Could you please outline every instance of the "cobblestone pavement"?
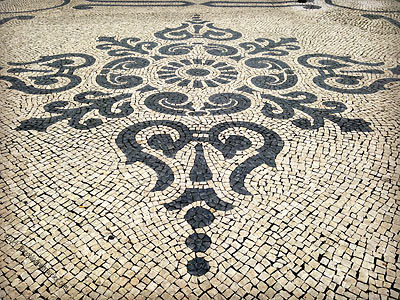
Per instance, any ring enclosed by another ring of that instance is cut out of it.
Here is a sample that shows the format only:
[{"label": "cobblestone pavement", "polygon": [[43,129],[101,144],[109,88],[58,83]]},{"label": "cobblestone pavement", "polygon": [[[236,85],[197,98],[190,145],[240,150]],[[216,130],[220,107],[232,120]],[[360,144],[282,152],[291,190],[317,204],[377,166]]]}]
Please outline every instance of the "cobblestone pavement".
[{"label": "cobblestone pavement", "polygon": [[214,1],[200,0],[154,1],[56,0],[1,0],[0,5],[1,174],[0,299],[400,299],[399,229],[400,179],[399,153],[400,149],[400,0],[367,1],[334,0],[294,1]]}]

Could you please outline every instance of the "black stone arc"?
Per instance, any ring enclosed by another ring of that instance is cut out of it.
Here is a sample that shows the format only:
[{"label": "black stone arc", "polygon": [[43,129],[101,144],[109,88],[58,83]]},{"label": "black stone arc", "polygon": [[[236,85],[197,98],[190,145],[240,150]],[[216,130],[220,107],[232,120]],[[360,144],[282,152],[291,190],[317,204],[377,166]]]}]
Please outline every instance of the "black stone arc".
[{"label": "black stone arc", "polygon": [[[301,6],[305,9],[320,9],[322,6],[312,4],[308,4],[308,1],[304,0],[297,0],[298,5],[293,1],[211,1],[200,3],[203,5],[213,7],[225,7],[238,8],[245,7],[249,8],[254,7],[254,8],[269,7],[286,7]],[[400,12],[399,10],[388,11],[382,10],[371,10],[356,8],[335,3],[335,0],[325,0],[325,3],[331,6],[338,7],[338,8],[347,9],[355,11],[369,12],[376,13],[396,13]]]},{"label": "black stone arc", "polygon": [[[73,8],[81,10],[90,9],[97,7],[149,7],[153,6],[166,7],[170,6],[175,7],[182,7],[196,5],[193,2],[180,0],[176,1],[159,0],[145,1],[138,1],[130,0],[121,2],[110,0],[111,1],[103,0],[85,0],[89,4],[82,4],[74,6]],[[251,1],[211,1],[200,3],[200,5],[215,7],[238,7],[236,8],[245,7],[282,7],[301,6],[306,9],[320,9],[320,6],[312,4],[307,4],[307,1],[302,0],[298,0],[296,5],[293,1],[281,1],[277,2],[267,1],[256,1],[258,2]],[[378,10],[368,10],[341,5],[336,3],[332,0],[325,0],[326,4],[337,7],[350,10],[377,13],[393,13],[400,12],[399,10],[390,11]],[[68,5],[72,0],[62,0],[62,3],[54,6],[39,9],[20,11],[0,12],[0,14],[21,13],[30,13],[49,10],[62,7]]]},{"label": "black stone arc", "polygon": [[36,16],[24,15],[22,16],[16,16],[0,19],[0,26],[12,20],[27,20],[32,19]]},{"label": "black stone arc", "polygon": [[126,164],[132,164],[136,162],[142,162],[154,170],[157,174],[158,178],[152,191],[160,191],[164,190],[174,182],[174,174],[170,167],[164,162],[155,156],[147,153],[142,150],[144,149],[136,140],[136,135],[144,129],[156,126],[162,126],[169,127],[173,130],[178,132],[179,138],[175,142],[169,134],[155,134],[152,136],[148,137],[148,145],[155,150],[161,150],[165,157],[174,158],[177,152],[183,148],[189,141],[192,134],[186,125],[178,122],[165,120],[156,120],[152,121],[148,121],[135,124],[121,131],[116,140],[117,145],[125,155],[127,158]]}]

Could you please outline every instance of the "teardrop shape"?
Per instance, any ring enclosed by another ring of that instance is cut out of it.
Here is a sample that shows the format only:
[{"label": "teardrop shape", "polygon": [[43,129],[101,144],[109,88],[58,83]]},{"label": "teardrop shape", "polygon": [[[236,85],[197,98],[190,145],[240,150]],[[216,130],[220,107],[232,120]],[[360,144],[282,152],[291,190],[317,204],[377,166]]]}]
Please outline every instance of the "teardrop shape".
[{"label": "teardrop shape", "polygon": [[196,154],[195,161],[190,173],[190,180],[194,182],[204,182],[212,179],[212,173],[208,166],[204,156],[204,152],[202,144],[198,143],[195,148],[196,150]]}]

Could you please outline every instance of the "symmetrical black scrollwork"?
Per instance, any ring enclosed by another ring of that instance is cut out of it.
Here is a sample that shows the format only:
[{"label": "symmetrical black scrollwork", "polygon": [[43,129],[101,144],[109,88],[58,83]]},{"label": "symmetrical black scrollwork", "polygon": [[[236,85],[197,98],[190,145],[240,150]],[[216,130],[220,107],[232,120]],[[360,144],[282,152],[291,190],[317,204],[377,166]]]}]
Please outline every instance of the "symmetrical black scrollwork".
[{"label": "symmetrical black scrollwork", "polygon": [[[28,76],[29,83],[13,76],[0,76],[0,80],[6,80],[12,84],[10,88],[30,94],[48,94],[60,92],[68,90],[76,86],[81,83],[81,78],[73,73],[78,69],[90,66],[94,64],[95,60],[93,57],[86,54],[72,53],[64,54],[50,56],[43,56],[38,60],[30,62],[16,63],[10,61],[9,66],[15,66],[16,68],[8,69],[7,73],[16,74],[42,74]],[[34,66],[33,68],[26,66]]]},{"label": "symmetrical black scrollwork", "polygon": [[150,63],[147,59],[136,57],[125,57],[120,59],[113,61],[105,65],[102,70],[100,74],[96,77],[96,81],[100,86],[111,89],[123,89],[132,88],[140,85],[143,81],[142,77],[135,75],[130,74],[130,71],[147,67]]},{"label": "symmetrical black scrollwork", "polygon": [[324,89],[341,93],[356,94],[372,94],[385,89],[385,85],[391,82],[400,81],[400,78],[386,78],[378,79],[369,85],[358,87],[362,84],[363,74],[385,74],[382,70],[370,68],[359,70],[353,70],[354,65],[366,67],[375,67],[382,66],[384,63],[365,63],[354,60],[347,56],[345,57],[337,56],[326,54],[310,54],[299,57],[298,62],[302,65],[306,67],[318,70],[320,74],[313,79],[315,84]]},{"label": "symmetrical black scrollwork", "polygon": [[293,118],[295,114],[294,109],[298,110],[308,115],[312,118],[313,122],[305,118],[296,119],[292,121],[294,125],[302,129],[317,129],[324,126],[324,119],[327,119],[337,124],[343,132],[357,131],[366,132],[372,131],[370,124],[362,119],[350,119],[335,115],[345,111],[346,107],[343,103],[335,101],[326,101],[322,103],[328,109],[314,108],[306,105],[317,101],[317,96],[307,92],[293,92],[291,93],[283,94],[282,97],[278,97],[266,94],[261,95],[263,99],[267,99],[278,105],[280,109],[273,107],[270,103],[266,102],[262,110],[263,114],[268,117],[278,119],[289,119]]},{"label": "symmetrical black scrollwork", "polygon": [[[262,118],[289,120],[299,128],[309,130],[322,128],[328,120],[338,125],[343,132],[368,132],[372,130],[369,123],[361,119],[351,119],[340,116],[347,109],[344,103],[336,101],[324,101],[317,108],[308,106],[317,101],[317,97],[312,93],[298,91],[287,92],[278,96],[267,92],[293,88],[299,80],[289,64],[279,59],[300,48],[295,38],[282,38],[278,41],[262,38],[236,45],[226,45],[221,41],[232,41],[241,38],[241,33],[228,29],[220,29],[196,16],[176,28],[167,28],[155,33],[159,41],[142,41],[138,38],[131,37],[118,40],[114,37],[100,37],[97,49],[106,51],[112,61],[105,63],[96,78],[96,83],[109,91],[131,89],[143,98],[145,107],[155,112],[169,115],[197,117],[197,122],[207,115],[213,116],[238,113],[250,108],[252,101],[263,99]],[[205,252],[211,246],[212,238],[195,230],[211,225],[215,218],[214,212],[232,210],[235,199],[230,203],[219,198],[216,191],[209,186],[221,175],[208,166],[210,156],[204,154],[212,149],[229,164],[234,164],[233,170],[229,170],[229,183],[232,190],[242,198],[251,194],[245,185],[246,179],[255,169],[263,165],[276,168],[275,160],[283,148],[284,142],[277,133],[253,122],[233,121],[218,123],[207,129],[191,129],[182,122],[166,120],[152,120],[134,124],[121,131],[116,140],[116,144],[126,157],[126,164],[143,163],[155,171],[158,175],[151,192],[161,192],[172,186],[176,178],[171,165],[184,147],[194,147],[196,154],[187,179],[192,187],[185,187],[185,192],[165,205],[168,211],[179,210],[196,202],[200,205],[204,202],[206,207],[198,206],[189,208],[184,217],[194,232],[186,238],[186,245],[196,253]],[[76,73],[78,69],[94,65],[94,57],[84,54],[71,53],[59,55],[42,57],[37,61],[25,63],[9,63],[11,67],[0,79],[12,83],[10,88],[30,94],[47,94],[61,92],[78,86],[82,80]],[[87,113],[95,111],[104,118],[123,118],[134,112],[130,101],[131,93],[116,95],[95,91],[89,91],[75,95],[74,102],[58,101],[44,105],[44,111],[53,114],[49,117],[33,118],[23,121],[17,129],[44,131],[52,125],[65,120],[73,129],[86,130],[101,125],[103,118],[89,118]],[[319,74],[314,79],[314,83],[324,89],[341,93],[368,94],[384,89],[387,83],[400,80],[396,78],[379,78],[369,85],[363,84],[364,75],[382,76],[385,72],[378,68],[384,63],[361,63],[350,58],[323,54],[307,54],[297,60],[304,67],[317,70]],[[205,275],[211,268],[206,258],[196,257],[187,263],[188,273],[195,276]],[[90,0],[90,5],[80,5],[81,9],[104,5],[146,5],[147,1],[126,1],[122,4],[106,0]],[[395,77],[400,74],[400,66],[389,69]],[[295,118],[296,111],[306,114],[311,118]],[[145,82],[142,75],[150,71],[149,82]],[[154,5],[170,5],[165,1],[154,1]],[[237,86],[238,80],[244,78],[247,82]],[[231,4],[230,1],[220,1],[220,5]],[[362,66],[362,70],[354,70],[354,65]],[[186,1],[176,1],[178,6]],[[247,1],[235,4],[246,5]],[[147,134],[144,142],[142,134]],[[17,73],[19,77],[9,76]]]},{"label": "symmetrical black scrollwork", "polygon": [[75,95],[74,100],[78,103],[85,104],[87,105],[74,108],[65,108],[70,104],[66,101],[58,101],[47,104],[44,106],[45,112],[56,114],[58,115],[45,118],[32,118],[21,122],[21,123],[17,130],[30,130],[45,131],[50,126],[56,123],[64,120],[68,120],[68,125],[79,130],[87,130],[99,126],[104,122],[101,119],[93,118],[85,120],[82,124],[81,120],[85,117],[85,115],[92,111],[97,111],[102,116],[108,118],[120,118],[125,117],[132,113],[133,109],[128,101],[121,104],[114,108],[113,107],[116,103],[131,96],[131,94],[123,94],[115,96],[96,91],[90,91]]},{"label": "symmetrical black scrollwork", "polygon": [[201,20],[198,15],[195,15],[192,20],[184,23],[180,26],[175,28],[167,28],[153,34],[158,38],[165,40],[173,40],[171,41],[185,40],[193,38],[202,38],[221,41],[233,40],[237,39],[241,37],[241,33],[234,31],[230,29],[225,29],[219,28],[215,26],[210,22]]},{"label": "symmetrical black scrollwork", "polygon": [[150,109],[162,113],[177,115],[182,115],[201,116],[209,114],[212,115],[217,115],[235,113],[242,111],[250,107],[251,101],[244,95],[232,93],[222,93],[211,95],[208,100],[204,102],[203,106],[197,110],[193,107],[193,102],[189,100],[188,96],[184,94],[176,92],[163,92],[148,96],[145,101],[145,105]]},{"label": "symmetrical black scrollwork", "polygon": [[[123,130],[119,135],[116,142],[127,158],[127,164],[131,164],[137,161],[144,163],[153,169],[158,175],[158,179],[152,191],[160,191],[165,189],[174,181],[174,175],[171,169],[167,164],[156,157],[143,151],[143,146],[136,141],[136,135],[144,129],[156,126],[164,126],[169,127],[174,131],[178,132],[179,138],[174,141],[170,133],[156,134],[148,138],[148,145],[155,150],[161,150],[164,155],[169,158],[174,158],[177,152],[181,149],[188,143],[192,141],[196,141],[204,143],[208,143],[221,152],[225,159],[231,159],[236,155],[238,151],[242,151],[250,147],[252,143],[245,135],[232,134],[223,141],[220,138],[221,133],[230,128],[238,128],[237,133],[241,127],[257,133],[263,138],[263,143],[259,148],[255,150],[256,154],[247,159],[233,170],[230,177],[230,183],[233,190],[241,194],[249,194],[244,185],[245,178],[252,170],[264,164],[275,167],[275,159],[277,155],[283,148],[283,142],[279,135],[272,131],[258,124],[247,122],[229,122],[221,123],[215,126],[208,132],[201,132],[201,138],[196,134],[199,132],[190,129],[180,122],[163,120],[158,120],[139,123],[131,126]],[[209,178],[209,175],[203,173],[204,178]]]},{"label": "symmetrical black scrollwork", "polygon": [[[237,166],[230,175],[230,184],[233,190],[241,194],[248,195],[249,193],[244,185],[245,179],[250,172],[264,163],[275,168],[275,159],[283,147],[283,142],[279,135],[258,124],[246,122],[227,122],[216,125],[208,131],[191,130],[181,122],[163,120],[140,123],[127,128],[120,133],[116,142],[127,158],[127,165],[139,161],[151,167],[159,176],[152,191],[162,191],[174,182],[174,175],[168,164],[144,150],[143,146],[136,141],[136,137],[139,132],[147,128],[165,126],[171,129],[161,133],[156,133],[147,137],[147,144],[151,149],[162,152],[168,159],[173,159],[179,150],[192,141],[196,142],[196,158],[190,173],[190,180],[194,182],[206,182],[212,179],[213,175],[207,165],[203,152],[203,143],[208,143],[221,152],[225,159],[232,159],[239,152],[247,149],[252,146],[252,141],[246,136],[246,132],[241,133],[240,128],[253,131],[262,136],[263,142],[255,151],[253,155]],[[189,209],[185,215],[185,219],[194,231],[186,240],[186,245],[196,253],[205,251],[210,247],[211,238],[205,234],[196,232],[196,229],[208,226],[216,219],[211,210],[200,206],[196,206]],[[195,202],[205,202],[208,207],[215,210],[226,211],[233,208],[232,204],[220,199],[212,188],[187,188],[181,196],[169,203],[165,204],[167,210],[179,210]],[[210,265],[204,257],[196,257],[187,263],[187,272],[194,276],[202,276],[210,270]],[[237,130],[227,136],[222,141],[221,136],[228,130],[233,128]],[[178,133],[178,138],[172,139],[171,130]]]}]

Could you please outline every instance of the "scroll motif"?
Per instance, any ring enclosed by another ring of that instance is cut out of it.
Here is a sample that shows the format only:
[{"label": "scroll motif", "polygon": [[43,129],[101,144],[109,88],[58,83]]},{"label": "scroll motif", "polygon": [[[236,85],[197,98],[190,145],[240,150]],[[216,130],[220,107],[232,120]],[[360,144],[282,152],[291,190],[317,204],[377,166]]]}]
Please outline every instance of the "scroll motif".
[{"label": "scroll motif", "polygon": [[105,65],[102,70],[99,76],[97,76],[96,81],[100,86],[105,87],[111,89],[121,89],[132,88],[140,85],[143,81],[142,77],[135,75],[130,74],[130,71],[147,67],[150,63],[147,59],[135,57],[126,57],[111,62]]},{"label": "scroll motif", "polygon": [[185,94],[174,92],[165,92],[151,95],[145,100],[145,105],[149,108],[157,112],[178,115],[200,116],[209,114],[212,115],[217,115],[233,113],[242,111],[250,107],[251,101],[244,95],[232,93],[222,93],[211,95],[203,104],[199,109],[195,109],[193,103]]},{"label": "scroll motif", "polygon": [[94,57],[86,54],[73,53],[50,56],[43,56],[38,60],[30,62],[23,62],[19,63],[11,62],[7,64],[14,67],[6,71],[11,74],[21,75],[22,79],[12,76],[0,76],[0,80],[6,80],[12,84],[10,88],[29,94],[48,94],[66,91],[75,87],[81,83],[82,79],[73,73],[79,69],[93,65],[95,61]]},{"label": "scroll motif", "polygon": [[133,110],[129,102],[125,102],[113,108],[113,106],[121,100],[129,98],[132,94],[123,94],[115,96],[96,91],[90,91],[79,94],[74,97],[75,102],[86,105],[73,108],[67,108],[70,102],[64,101],[56,101],[45,105],[44,108],[46,112],[56,114],[56,116],[37,118],[32,118],[21,122],[21,123],[17,130],[30,130],[45,131],[50,126],[56,123],[64,120],[68,120],[68,125],[76,129],[85,130],[99,126],[104,122],[100,119],[94,118],[88,119],[82,123],[81,121],[85,116],[88,113],[92,111],[98,111],[101,116],[108,118],[120,118],[125,117],[132,113]]},{"label": "scroll motif", "polygon": [[257,57],[246,60],[245,64],[252,68],[261,69],[265,69],[269,71],[269,73],[265,75],[256,76],[251,79],[251,81],[256,87],[264,89],[277,90],[286,89],[294,86],[297,84],[298,78],[291,69],[289,65],[279,60],[266,57]]},{"label": "scroll motif", "polygon": [[[400,81],[400,78],[382,78],[376,80],[369,85],[363,82],[365,74],[385,74],[382,70],[373,67],[378,67],[383,65],[383,63],[365,63],[354,60],[349,57],[343,57],[326,54],[309,54],[300,57],[298,60],[300,64],[308,68],[318,70],[320,75],[316,76],[313,80],[315,84],[324,89],[335,92],[351,94],[372,94],[385,89],[385,85],[391,82]],[[354,70],[354,66],[362,66],[363,69]]]},{"label": "scroll motif", "polygon": [[221,41],[233,40],[237,39],[241,37],[241,33],[230,29],[224,29],[216,27],[213,23],[206,21],[201,20],[198,15],[195,15],[192,20],[184,23],[183,22],[181,26],[173,28],[167,28],[158,32],[154,34],[157,38],[174,41],[191,39],[192,38],[202,38]]},{"label": "scroll motif", "polygon": [[260,54],[271,56],[281,56],[288,55],[289,51],[298,50],[301,48],[298,45],[298,41],[294,38],[282,38],[277,42],[270,39],[264,38],[260,38],[255,40],[257,42],[248,42],[239,44],[240,47],[247,51],[248,54]]},{"label": "scroll motif", "polygon": [[311,123],[309,119],[302,118],[293,120],[292,123],[299,128],[311,130],[320,128],[324,126],[324,120],[327,119],[337,124],[343,132],[358,131],[367,132],[371,131],[370,124],[362,119],[348,119],[336,114],[346,111],[346,107],[343,103],[335,101],[326,101],[322,103],[327,109],[314,108],[306,105],[316,102],[318,96],[307,92],[293,92],[291,93],[283,94],[282,97],[277,97],[272,95],[264,94],[263,93],[262,98],[270,100],[279,106],[280,110],[266,102],[262,111],[265,116],[276,119],[290,119],[294,117],[295,113],[295,109],[303,112],[311,117],[314,123]]},{"label": "scroll motif", "polygon": [[106,37],[102,36],[104,37],[99,37],[98,41],[104,43],[97,46],[96,48],[102,50],[108,50],[108,55],[113,56],[124,56],[131,55],[136,53],[141,54],[147,54],[159,44],[155,42],[140,42],[140,38],[125,38],[120,41],[117,40],[113,37]]},{"label": "scroll motif", "polygon": [[[148,144],[152,150],[160,150],[166,158],[173,159],[178,151],[182,149],[185,145],[192,141],[211,144],[214,148],[221,152],[225,159],[232,159],[240,151],[247,149],[252,145],[252,141],[247,138],[245,133],[229,135],[224,142],[220,138],[220,134],[226,130],[232,128],[236,128],[239,133],[241,128],[256,132],[263,138],[263,144],[254,152],[256,153],[236,167],[232,172],[230,178],[230,183],[233,190],[240,194],[249,194],[244,185],[245,178],[251,171],[262,164],[266,164],[271,167],[275,167],[275,159],[283,147],[283,142],[279,135],[272,131],[260,125],[249,122],[229,122],[221,123],[215,126],[208,132],[201,132],[201,137],[198,136],[197,131],[188,129],[185,125],[179,122],[163,120],[157,120],[135,124],[123,130],[119,135],[116,142],[127,158],[127,164],[131,164],[137,161],[144,163],[153,169],[158,175],[158,179],[152,191],[160,191],[165,189],[173,182],[174,178],[173,173],[168,165],[155,156],[143,151],[143,146],[136,141],[136,136],[141,130],[152,127],[159,126],[164,126],[169,127],[174,131],[178,132],[179,138],[174,140],[169,133],[155,134],[148,137]],[[202,168],[208,172],[208,170],[203,163]],[[203,150],[198,148],[197,153]],[[208,174],[204,178],[210,178]],[[199,165],[195,163],[194,168]]]}]

